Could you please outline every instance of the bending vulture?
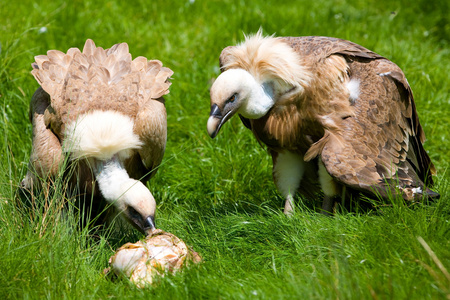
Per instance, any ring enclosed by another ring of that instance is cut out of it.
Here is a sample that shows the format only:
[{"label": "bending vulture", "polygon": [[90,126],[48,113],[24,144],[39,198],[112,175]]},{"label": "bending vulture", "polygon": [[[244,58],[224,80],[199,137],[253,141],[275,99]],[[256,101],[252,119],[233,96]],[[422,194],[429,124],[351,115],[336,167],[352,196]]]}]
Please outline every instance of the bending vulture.
[{"label": "bending vulture", "polygon": [[385,198],[398,195],[410,201],[424,197],[440,197],[427,187],[433,184],[432,175],[436,171],[423,146],[425,136],[419,121],[411,89],[401,69],[391,61],[357,44],[336,38],[311,36],[307,37],[265,37],[259,32],[238,45],[225,48],[220,55],[220,66],[222,72],[211,87],[211,110],[207,125],[208,134],[214,139],[224,123],[237,113],[245,126],[250,129],[259,142],[266,145],[273,159],[273,177],[278,189],[286,200],[285,213],[293,211],[293,199],[297,191],[306,196],[314,195],[320,188],[324,193],[323,211],[331,214],[335,196],[354,194]]},{"label": "bending vulture", "polygon": [[57,177],[61,167],[66,166],[65,159],[76,165],[72,172],[66,167],[63,172],[69,183],[69,191],[92,202],[92,207],[99,207],[99,201],[105,200],[113,205],[137,228],[143,233],[155,229],[154,220],[156,205],[154,198],[144,183],[155,173],[164,156],[167,132],[166,113],[163,96],[169,92],[169,78],[173,73],[170,69],[163,67],[160,61],[138,57],[132,60],[127,43],[117,44],[106,50],[96,46],[92,40],[87,40],[82,52],[76,48],[71,48],[65,53],[55,50],[48,51],[46,55],[35,56],[32,74],[41,86],[33,95],[30,106],[30,117],[33,127],[33,141],[28,173],[22,183],[22,187],[28,189],[40,189],[44,183]]}]

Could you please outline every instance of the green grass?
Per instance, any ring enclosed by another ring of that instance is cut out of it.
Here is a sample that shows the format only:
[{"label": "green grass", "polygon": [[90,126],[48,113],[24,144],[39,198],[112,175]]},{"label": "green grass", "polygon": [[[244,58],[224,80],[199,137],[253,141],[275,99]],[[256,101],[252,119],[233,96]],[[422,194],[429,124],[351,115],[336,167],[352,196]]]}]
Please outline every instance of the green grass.
[{"label": "green grass", "polygon": [[[70,1],[55,0],[44,3],[25,1],[0,1],[0,98],[1,108],[0,217],[0,298],[23,299],[104,299],[108,298],[203,299],[450,299],[450,293],[450,216],[449,178],[450,144],[449,68],[450,62],[448,6],[447,1],[355,1],[351,4],[344,1],[254,1],[251,5],[241,1]],[[241,41],[244,33],[255,33],[261,26],[266,34],[289,35],[327,35],[352,40],[396,62],[404,71],[413,89],[421,122],[428,139],[425,146],[438,170],[435,189],[443,196],[434,204],[409,207],[396,202],[373,213],[341,213],[330,219],[300,207],[292,218],[282,215],[283,201],[272,182],[270,158],[237,118],[228,122],[216,139],[211,140],[205,131],[209,111],[209,88],[211,80],[218,75],[218,56],[224,47]],[[61,202],[71,202],[61,195],[62,187],[47,196],[39,194],[34,200],[37,208],[33,211],[21,204],[15,194],[18,185],[25,173],[31,145],[31,126],[28,120],[28,102],[38,85],[30,73],[34,57],[51,49],[66,50],[71,47],[82,47],[88,37],[104,48],[120,42],[127,42],[134,57],[141,55],[159,59],[175,72],[170,94],[166,98],[168,117],[168,141],[166,155],[158,173],[149,185],[158,203],[157,226],[178,235],[203,256],[205,262],[174,276],[165,277],[153,288],[139,290],[125,280],[111,281],[101,275],[110,255],[122,244],[142,237],[137,232],[110,230],[100,233],[78,225],[76,209],[61,211]]]}]

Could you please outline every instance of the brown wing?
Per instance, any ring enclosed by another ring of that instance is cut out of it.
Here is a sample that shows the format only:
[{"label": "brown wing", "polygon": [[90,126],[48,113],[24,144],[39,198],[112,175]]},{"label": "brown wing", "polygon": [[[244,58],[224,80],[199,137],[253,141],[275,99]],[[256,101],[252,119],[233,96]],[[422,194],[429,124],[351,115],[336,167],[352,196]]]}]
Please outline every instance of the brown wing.
[{"label": "brown wing", "polygon": [[[168,80],[173,73],[170,69],[163,67],[161,62],[156,60],[147,61],[147,58],[141,58],[136,58],[133,62],[133,70],[138,71],[146,76],[134,84],[138,85],[138,90],[146,90],[149,96],[146,100],[140,102],[139,109],[135,117],[135,126],[134,130],[138,134],[140,139],[144,144],[139,150],[141,161],[135,163],[139,165],[143,164],[147,174],[136,174],[135,179],[144,176],[148,178],[156,173],[158,167],[162,160],[164,155],[167,137],[167,116],[163,96],[169,93],[169,88],[172,83]],[[133,170],[128,170],[131,174]]]},{"label": "brown wing", "polygon": [[[345,58],[349,67],[348,72],[349,80],[356,80],[359,84],[359,97],[351,104],[355,111],[354,116],[344,118],[325,131],[325,136],[310,149],[322,147],[321,157],[329,173],[343,183],[356,189],[372,193],[376,192],[386,196],[390,187],[393,193],[398,184],[403,190],[405,198],[412,198],[412,188],[423,187],[423,181],[432,186],[432,175],[435,169],[423,147],[425,137],[419,122],[411,90],[401,69],[393,63],[381,56],[357,44],[342,39],[310,36],[281,38],[288,43],[302,56],[308,56],[313,68],[317,68],[328,58],[339,55]],[[432,196],[432,191],[426,190]]]},{"label": "brown wing", "polygon": [[49,177],[55,177],[58,173],[58,169],[64,160],[59,139],[55,136],[51,130],[47,128],[44,122],[44,113],[50,103],[50,97],[42,88],[38,88],[34,94],[30,103],[30,120],[33,126],[33,133],[32,148],[28,171],[25,178],[22,182],[22,187],[30,190],[39,186],[41,180],[44,180]]},{"label": "brown wing", "polygon": [[395,194],[396,187],[401,188],[404,199],[413,199],[416,195],[414,193],[423,189],[430,195],[434,194],[424,187],[424,180],[427,184],[432,185],[431,173],[434,172],[434,167],[422,145],[425,137],[417,116],[411,90],[400,68],[393,63],[385,59],[373,60],[360,60],[356,54],[353,59],[348,61],[350,69],[350,79],[359,82],[359,97],[354,101],[355,115],[344,119],[338,126],[340,130],[333,132],[327,132],[321,158],[326,167],[327,171],[339,181],[353,188],[374,194],[380,194],[385,197],[390,193]]},{"label": "brown wing", "polygon": [[[135,119],[135,130],[144,144],[139,150],[139,154],[142,162],[135,162],[140,165],[143,164],[147,173],[145,174],[138,174],[134,175],[134,178],[139,178],[143,176],[149,178],[156,172],[158,167],[162,160],[164,155],[167,137],[167,121],[166,110],[164,105],[164,101],[162,98],[148,101],[146,105],[141,108]],[[133,170],[127,170],[133,174]],[[140,171],[143,168],[139,168]]]}]

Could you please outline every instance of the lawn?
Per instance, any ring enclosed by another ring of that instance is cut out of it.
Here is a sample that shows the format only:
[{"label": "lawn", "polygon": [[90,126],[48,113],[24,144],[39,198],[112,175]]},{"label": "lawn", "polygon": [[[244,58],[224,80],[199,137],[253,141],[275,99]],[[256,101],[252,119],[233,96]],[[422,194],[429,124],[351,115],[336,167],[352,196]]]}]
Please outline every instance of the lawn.
[{"label": "lawn", "polygon": [[[221,1],[62,1],[23,1],[0,1],[0,126],[2,130],[0,172],[0,299],[96,299],[119,298],[190,299],[450,299],[450,199],[449,195],[450,137],[450,90],[449,86],[450,44],[449,4],[445,1],[324,1]],[[427,138],[425,146],[438,171],[435,189],[442,195],[438,202],[408,206],[398,200],[369,212],[341,212],[330,218],[314,212],[310,200],[298,205],[296,213],[288,219],[282,212],[284,202],[272,181],[270,157],[236,117],[228,122],[213,141],[205,131],[209,112],[209,86],[219,73],[218,58],[222,48],[243,41],[243,35],[256,32],[261,26],[265,34],[281,36],[323,35],[347,39],[362,45],[392,60],[403,69],[413,90],[419,116]],[[77,214],[69,204],[69,210],[60,210],[64,199],[59,188],[49,195],[37,195],[33,200],[37,209],[32,210],[21,202],[15,191],[26,172],[31,145],[32,130],[28,117],[29,101],[38,84],[30,73],[34,56],[44,54],[50,49],[66,50],[71,47],[82,47],[87,38],[93,39],[97,45],[106,48],[121,42],[128,42],[133,58],[140,55],[159,60],[174,71],[170,94],[165,97],[168,116],[168,142],[163,164],[148,186],[157,200],[157,226],[183,239],[203,256],[204,262],[174,276],[166,276],[153,287],[138,290],[126,280],[109,280],[102,273],[115,249],[127,242],[134,242],[142,237],[137,231],[113,228],[100,231],[78,225]]]}]

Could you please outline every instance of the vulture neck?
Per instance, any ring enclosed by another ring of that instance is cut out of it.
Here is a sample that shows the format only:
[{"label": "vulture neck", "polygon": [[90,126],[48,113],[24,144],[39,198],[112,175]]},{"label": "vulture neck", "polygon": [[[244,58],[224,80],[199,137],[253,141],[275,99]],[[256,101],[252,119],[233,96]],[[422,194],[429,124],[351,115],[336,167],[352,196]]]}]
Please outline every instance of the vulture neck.
[{"label": "vulture neck", "polygon": [[122,163],[117,155],[114,155],[111,159],[107,160],[96,160],[93,168],[95,176],[101,192],[104,198],[109,202],[113,202],[122,197],[137,181],[130,178]]},{"label": "vulture neck", "polygon": [[245,88],[243,90],[247,90],[247,93],[244,92],[243,102],[239,112],[242,116],[251,119],[257,119],[263,117],[272,108],[275,103],[274,96],[274,88],[272,83],[270,82],[259,83],[253,76],[246,72],[248,74],[242,82]]}]

